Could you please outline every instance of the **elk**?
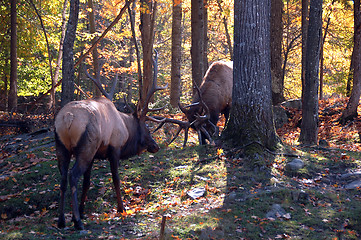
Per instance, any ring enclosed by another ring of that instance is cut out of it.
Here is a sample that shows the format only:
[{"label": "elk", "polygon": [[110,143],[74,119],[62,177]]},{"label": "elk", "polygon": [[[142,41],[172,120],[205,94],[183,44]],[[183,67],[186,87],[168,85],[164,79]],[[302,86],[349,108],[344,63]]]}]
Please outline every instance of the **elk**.
[{"label": "elk", "polygon": [[218,132],[218,128],[216,127],[220,114],[224,115],[227,122],[232,102],[233,74],[233,62],[216,61],[209,67],[199,88],[196,84],[194,84],[198,93],[194,98],[191,105],[183,107],[180,103],[179,106],[182,112],[186,115],[191,127],[195,129],[198,133],[199,141],[200,144],[206,144],[206,140],[212,142],[211,134],[212,135]]},{"label": "elk", "polygon": [[[124,208],[120,188],[120,181],[118,173],[119,160],[128,158],[141,153],[145,150],[149,152],[154,153],[158,151],[159,147],[152,137],[144,121],[153,119],[147,116],[147,112],[160,109],[149,109],[148,104],[154,93],[167,87],[158,87],[154,78],[152,86],[147,94],[144,106],[140,107],[139,102],[136,112],[129,114],[123,113],[118,111],[110,99],[103,97],[78,101],[74,101],[67,104],[60,110],[55,119],[55,135],[56,153],[58,161],[58,167],[61,175],[60,194],[58,228],[65,228],[64,206],[65,204],[65,193],[67,188],[68,174],[68,170],[71,158],[74,154],[75,162],[69,174],[69,183],[71,191],[71,199],[73,220],[75,229],[79,230],[84,228],[81,218],[83,218],[86,195],[90,185],[90,178],[92,165],[95,158],[107,158],[110,163],[110,168],[115,189],[117,201],[117,212],[123,212]],[[77,185],[79,178],[84,174],[83,187],[80,203],[78,206],[77,191]],[[98,87],[101,86],[100,81],[91,79],[96,82]],[[107,95],[104,89],[100,88],[103,94]],[[156,75],[156,70],[154,70],[154,77]]]}]

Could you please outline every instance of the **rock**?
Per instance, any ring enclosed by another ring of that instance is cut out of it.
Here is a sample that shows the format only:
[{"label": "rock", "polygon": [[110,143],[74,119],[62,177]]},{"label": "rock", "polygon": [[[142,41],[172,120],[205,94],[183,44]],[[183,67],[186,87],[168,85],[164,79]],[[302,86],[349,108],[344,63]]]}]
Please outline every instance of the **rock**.
[{"label": "rock", "polygon": [[302,103],[301,99],[292,99],[294,100],[290,100],[282,102],[280,105],[286,108],[293,108],[299,110],[303,109],[302,108]]},{"label": "rock", "polygon": [[282,218],[287,219],[287,220],[291,218],[291,217],[290,213],[288,213],[280,206],[282,205],[277,204],[273,204],[271,210],[266,214],[266,218],[273,220],[280,218]]},{"label": "rock", "polygon": [[293,201],[303,204],[307,204],[309,200],[309,194],[302,190],[300,191],[293,191],[292,193],[292,197]]},{"label": "rock", "polygon": [[319,146],[324,147],[329,147],[330,145],[327,140],[323,139],[320,139],[319,142]]},{"label": "rock", "polygon": [[291,171],[297,171],[302,168],[304,167],[304,163],[303,160],[302,160],[298,158],[295,159],[294,159],[290,162],[286,164],[286,170]]},{"label": "rock", "polygon": [[279,106],[273,106],[273,108],[274,120],[276,129],[278,129],[282,127],[282,126],[288,122],[288,117],[287,112],[283,107]]},{"label": "rock", "polygon": [[194,199],[196,199],[203,196],[205,193],[206,189],[202,187],[203,188],[196,188],[192,189],[187,192],[187,195]]},{"label": "rock", "polygon": [[349,190],[354,189],[360,188],[361,186],[361,180],[358,180],[354,181],[346,185],[345,186],[344,188]]}]

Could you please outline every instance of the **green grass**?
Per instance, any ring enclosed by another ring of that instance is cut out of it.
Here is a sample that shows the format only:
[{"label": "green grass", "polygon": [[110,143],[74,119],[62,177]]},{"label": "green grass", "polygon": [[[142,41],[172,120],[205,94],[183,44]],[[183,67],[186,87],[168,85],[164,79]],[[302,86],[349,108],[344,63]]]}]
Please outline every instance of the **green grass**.
[{"label": "green grass", "polygon": [[[0,163],[0,239],[93,239],[97,238],[134,239],[155,239],[159,237],[161,217],[167,215],[165,239],[193,239],[197,238],[230,239],[276,239],[280,238],[301,239],[336,239],[340,236],[344,239],[359,239],[361,232],[361,196],[358,190],[344,190],[345,180],[338,178],[341,174],[357,168],[361,154],[357,152],[308,148],[298,148],[297,152],[305,162],[305,167],[296,173],[285,172],[284,165],[292,159],[281,155],[265,155],[266,167],[253,167],[237,152],[228,152],[227,157],[212,146],[199,147],[191,146],[184,149],[177,148],[178,143],[168,147],[163,146],[157,154],[146,153],[121,162],[119,172],[122,184],[124,201],[128,211],[127,217],[116,213],[116,201],[108,162],[100,159],[93,164],[92,181],[85,210],[85,231],[74,231],[71,220],[70,191],[67,192],[66,213],[67,227],[59,230],[56,226],[59,191],[59,178],[54,147],[49,147],[52,137],[40,140],[24,142],[22,146],[9,156],[2,153]],[[285,211],[290,214],[290,218],[267,219],[266,214],[274,204],[280,204]],[[206,195],[196,200],[189,198],[185,192],[195,187],[206,187]],[[4,145],[16,140],[8,139],[0,144]]]}]

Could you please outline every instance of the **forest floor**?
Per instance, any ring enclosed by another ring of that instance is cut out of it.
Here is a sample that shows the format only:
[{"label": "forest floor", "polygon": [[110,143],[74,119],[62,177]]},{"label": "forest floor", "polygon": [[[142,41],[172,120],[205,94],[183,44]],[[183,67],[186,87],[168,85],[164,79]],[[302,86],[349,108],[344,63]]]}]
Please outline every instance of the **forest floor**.
[{"label": "forest floor", "polygon": [[[0,239],[159,239],[162,219],[166,219],[163,239],[361,239],[361,195],[358,186],[361,180],[361,167],[360,118],[343,126],[338,124],[337,120],[346,103],[346,99],[331,99],[320,103],[320,139],[326,140],[326,144],[317,146],[302,146],[297,142],[300,130],[297,126],[301,116],[299,111],[294,110],[289,122],[277,131],[285,144],[278,152],[265,154],[265,167],[251,166],[242,156],[240,149],[224,149],[211,146],[197,146],[196,135],[192,132],[186,148],[181,148],[183,138],[179,136],[175,143],[166,146],[175,130],[173,126],[166,126],[154,135],[161,144],[161,150],[155,154],[146,153],[121,162],[119,172],[123,188],[122,192],[127,212],[122,214],[116,213],[116,201],[108,162],[100,159],[93,164],[92,181],[85,210],[85,230],[79,231],[74,230],[71,218],[69,189],[66,204],[66,229],[57,229],[57,215],[60,179],[56,160],[52,127],[45,126],[29,133],[19,134],[3,131],[0,140]],[[287,170],[287,163],[297,158],[301,159],[305,165],[300,170],[294,171]],[[7,114],[0,114],[0,120],[8,118]],[[350,189],[350,183],[357,186]],[[200,192],[200,197],[193,196]]]}]

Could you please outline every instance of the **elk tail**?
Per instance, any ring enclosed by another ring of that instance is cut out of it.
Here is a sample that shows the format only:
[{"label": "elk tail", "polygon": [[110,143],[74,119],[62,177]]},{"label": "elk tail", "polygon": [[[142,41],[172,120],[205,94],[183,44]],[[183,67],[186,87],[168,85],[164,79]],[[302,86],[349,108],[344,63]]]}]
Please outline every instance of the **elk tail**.
[{"label": "elk tail", "polygon": [[67,129],[70,129],[72,123],[74,118],[74,116],[71,112],[67,112],[64,116],[63,118],[64,122],[66,125]]}]

